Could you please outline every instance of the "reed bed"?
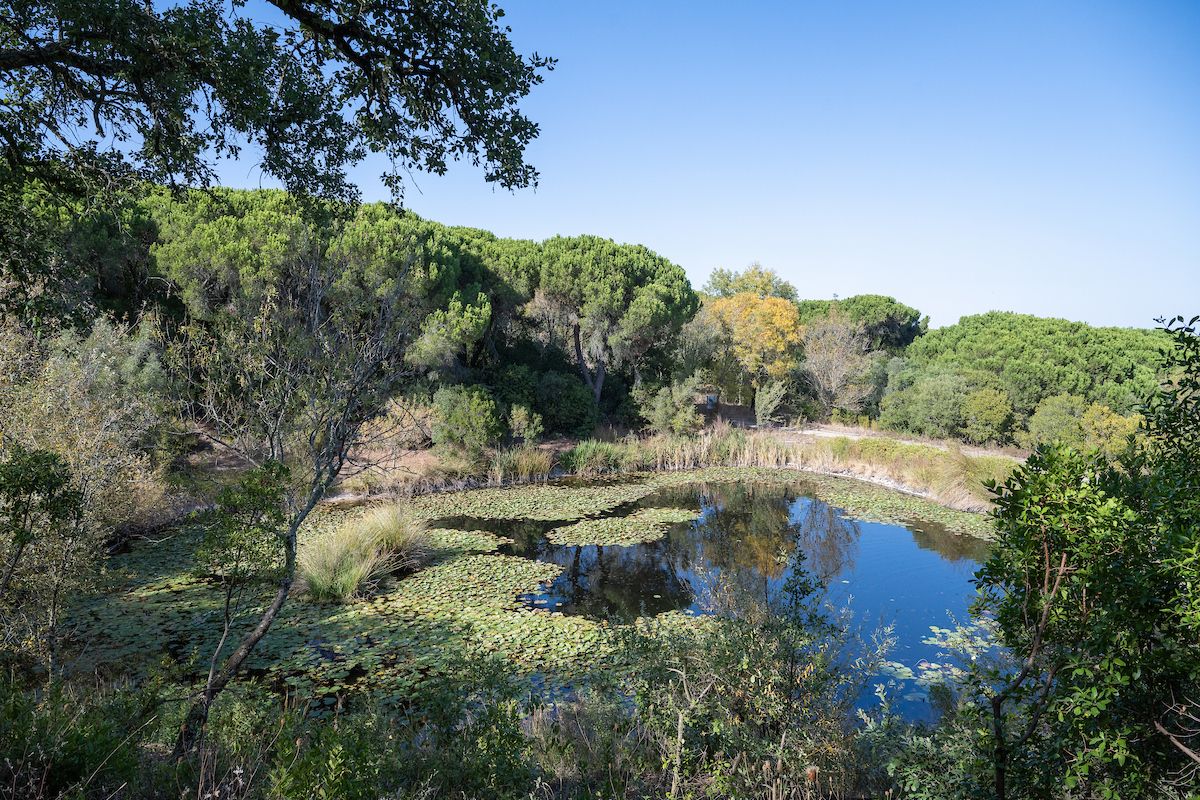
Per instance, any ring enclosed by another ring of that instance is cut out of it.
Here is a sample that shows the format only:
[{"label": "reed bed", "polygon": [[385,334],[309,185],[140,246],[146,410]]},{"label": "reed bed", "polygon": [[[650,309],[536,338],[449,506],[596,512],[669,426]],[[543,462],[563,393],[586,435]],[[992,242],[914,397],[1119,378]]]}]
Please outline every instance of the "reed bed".
[{"label": "reed bed", "polygon": [[991,496],[984,483],[1004,480],[1017,463],[1008,457],[969,455],[959,450],[882,438],[839,437],[792,441],[773,431],[750,432],[719,423],[699,435],[688,437],[660,435],[645,437],[628,436],[611,441],[588,439],[560,451],[528,445],[496,451],[486,463],[459,463],[449,458],[427,466],[419,473],[399,475],[368,488],[365,494],[411,495],[484,486],[535,483],[562,476],[593,478],[642,472],[674,472],[716,467],[791,469],[859,478],[922,495],[955,510],[981,512],[991,508]]}]

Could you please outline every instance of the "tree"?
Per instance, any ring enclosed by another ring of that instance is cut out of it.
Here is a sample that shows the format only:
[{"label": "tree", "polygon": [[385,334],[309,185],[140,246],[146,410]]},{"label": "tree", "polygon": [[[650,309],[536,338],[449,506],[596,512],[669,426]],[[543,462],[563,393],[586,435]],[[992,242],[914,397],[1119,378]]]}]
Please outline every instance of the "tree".
[{"label": "tree", "polygon": [[1007,440],[1013,423],[1013,411],[1011,402],[1006,394],[993,388],[983,388],[971,392],[962,401],[962,432],[965,440],[976,444],[1001,443]]},{"label": "tree", "polygon": [[1200,666],[1194,656],[1200,609],[1196,591],[1200,548],[1200,343],[1195,320],[1176,319],[1166,328],[1175,345],[1166,365],[1177,377],[1146,399],[1142,448],[1113,467],[1099,452],[1083,455],[1062,444],[1040,446],[996,492],[997,537],[990,557],[976,577],[981,596],[976,612],[995,616],[1002,642],[1019,661],[1013,670],[976,676],[975,686],[988,702],[995,796],[1142,796],[1173,782],[1185,795],[1200,773],[1196,721],[1200,716]]},{"label": "tree", "polygon": [[1141,416],[1136,414],[1126,416],[1118,414],[1103,404],[1093,402],[1085,410],[1080,420],[1083,432],[1085,447],[1097,449],[1111,460],[1120,457],[1130,446],[1130,440],[1138,435],[1141,424]]},{"label": "tree", "polygon": [[712,297],[730,297],[742,293],[749,293],[764,297],[776,297],[795,302],[797,295],[795,287],[780,277],[775,271],[765,268],[757,262],[740,272],[719,268],[714,270],[702,291]]},{"label": "tree", "polygon": [[803,329],[804,360],[802,369],[805,380],[826,415],[830,414],[837,408],[857,414],[873,389],[866,379],[873,360],[868,353],[869,343],[862,330],[836,311],[810,323]]},{"label": "tree", "polygon": [[556,237],[543,244],[540,289],[551,306],[559,311],[568,329],[579,373],[599,404],[607,371],[614,366],[627,365],[633,370],[636,384],[652,350],[669,348],[683,323],[694,315],[698,302],[683,269],[640,245],[622,245],[596,236]]},{"label": "tree", "polygon": [[0,538],[7,550],[0,568],[0,609],[4,610],[0,633],[4,649],[27,655],[36,654],[43,657],[48,677],[53,678],[60,611],[81,583],[72,579],[88,576],[78,563],[95,556],[83,522],[83,495],[75,486],[66,464],[58,455],[42,450],[29,451],[17,443],[0,466]]},{"label": "tree", "polygon": [[801,330],[795,304],[777,297],[763,297],[750,293],[740,293],[727,298],[719,298],[706,302],[706,308],[725,331],[733,359],[740,365],[744,380],[754,392],[768,379],[784,380],[795,368],[799,359],[801,343]]},{"label": "tree", "polygon": [[659,389],[643,399],[639,405],[641,414],[647,421],[650,429],[657,433],[684,435],[693,433],[701,427],[702,420],[696,409],[695,397],[698,391],[699,379],[694,377],[680,381],[676,381]]},{"label": "tree", "polygon": [[963,404],[974,389],[967,378],[955,371],[945,370],[914,371],[902,364],[896,364],[897,369],[889,377],[888,387],[880,405],[880,424],[886,428],[940,438],[953,438],[961,435],[963,420]]},{"label": "tree", "polygon": [[535,54],[526,60],[514,50],[499,8],[481,1],[408,4],[379,0],[348,5],[322,0],[271,0],[275,15],[269,20],[243,6],[191,0],[167,4],[142,4],[111,0],[15,0],[0,22],[0,76],[8,110],[0,121],[5,156],[0,177],[11,185],[35,179],[93,196],[102,187],[133,176],[156,183],[207,184],[214,175],[213,159],[238,156],[247,145],[261,150],[260,169],[293,192],[351,197],[345,170],[371,153],[382,154],[392,166],[383,179],[398,195],[408,169],[444,173],[449,159],[464,158],[485,169],[485,178],[507,188],[528,186],[537,174],[524,160],[524,149],[539,131],[517,106],[555,62]]},{"label": "tree", "polygon": [[[914,340],[904,353],[915,371],[956,371],[971,379],[977,388],[990,385],[1009,394],[1017,418],[1028,419],[1042,400],[1055,395],[1070,394],[1105,405],[1125,415],[1158,386],[1160,352],[1169,343],[1162,331],[1090,326],[1082,323],[1003,312],[962,317],[956,324],[936,329]],[[991,383],[980,382],[975,375],[987,376]]]},{"label": "tree", "polygon": [[783,381],[770,381],[761,388],[756,395],[754,408],[756,424],[761,428],[778,420],[777,413],[790,389],[789,385]]},{"label": "tree", "polygon": [[433,428],[432,437],[435,444],[447,447],[460,448],[472,457],[477,458],[501,438],[502,426],[495,401],[482,386],[445,386],[434,394],[434,404],[438,417]]},{"label": "tree", "polygon": [[280,491],[282,528],[273,532],[280,563],[275,592],[249,629],[241,631],[236,645],[212,672],[205,686],[192,700],[176,743],[179,755],[193,747],[216,697],[232,680],[285,605],[295,579],[298,530],[336,479],[364,464],[358,459],[378,431],[369,424],[382,416],[388,401],[409,377],[403,356],[415,333],[415,317],[406,268],[417,260],[414,252],[390,262],[385,270],[358,270],[344,261],[325,258],[319,246],[294,249],[266,278],[229,286],[224,304],[208,306],[205,318],[191,318],[169,334],[165,343],[181,416],[194,424],[194,431],[241,456],[247,464],[259,468],[286,463],[288,479]]},{"label": "tree", "polygon": [[802,322],[806,324],[836,311],[842,314],[852,322],[860,326],[870,341],[870,350],[884,349],[896,352],[904,349],[918,337],[924,335],[928,328],[928,317],[922,317],[919,311],[900,302],[890,296],[863,294],[836,300],[803,300],[798,303]]}]

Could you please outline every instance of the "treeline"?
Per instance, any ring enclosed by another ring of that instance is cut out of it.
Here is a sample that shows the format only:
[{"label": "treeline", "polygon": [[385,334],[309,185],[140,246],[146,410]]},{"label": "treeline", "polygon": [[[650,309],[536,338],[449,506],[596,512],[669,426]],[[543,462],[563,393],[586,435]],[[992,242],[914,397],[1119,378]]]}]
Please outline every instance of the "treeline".
[{"label": "treeline", "polygon": [[1114,451],[1136,428],[1134,404],[1157,384],[1163,335],[1151,330],[1090,327],[1086,324],[1001,312],[965,317],[956,324],[929,332],[927,316],[888,296],[860,295],[838,300],[803,300],[795,287],[757,264],[739,272],[717,269],[701,292],[694,291],[681,268],[643,246],[619,244],[596,236],[558,237],[542,242],[499,238],[483,230],[443,225],[380,203],[353,207],[299,200],[279,191],[212,190],[179,195],[157,190],[114,211],[83,214],[30,187],[21,201],[23,247],[37,241],[34,257],[10,266],[0,297],[7,315],[34,329],[86,328],[99,315],[123,320],[210,320],[223,306],[277,284],[281,273],[320,261],[344,285],[404,284],[413,337],[404,357],[406,403],[431,410],[427,432],[438,443],[473,454],[504,441],[530,441],[545,433],[583,436],[605,421],[629,428],[684,434],[702,425],[695,405],[701,394],[717,394],[722,404],[746,405],[759,424],[826,419],[877,426],[905,433],[977,443],[1028,446],[1053,439]]}]

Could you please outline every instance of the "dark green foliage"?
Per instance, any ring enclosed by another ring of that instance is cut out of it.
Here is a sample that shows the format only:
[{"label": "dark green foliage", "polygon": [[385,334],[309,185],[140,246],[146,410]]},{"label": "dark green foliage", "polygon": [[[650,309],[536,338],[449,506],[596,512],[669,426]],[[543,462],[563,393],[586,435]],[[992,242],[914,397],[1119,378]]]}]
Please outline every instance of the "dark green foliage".
[{"label": "dark green foliage", "polygon": [[575,364],[597,403],[601,400],[606,373],[622,365],[637,373],[667,356],[682,325],[695,313],[699,303],[682,268],[641,245],[625,245],[595,236],[555,237],[543,243],[540,288],[545,301],[542,313],[549,320],[566,318],[564,335],[575,356]]},{"label": "dark green foliage", "polygon": [[448,386],[440,389],[433,395],[437,419],[433,427],[432,438],[436,445],[461,449],[474,456],[478,456],[486,449],[497,443],[504,432],[496,403],[486,389],[480,386]]},{"label": "dark green foliage", "polygon": [[827,316],[833,311],[841,312],[853,323],[860,326],[870,341],[872,349],[902,350],[928,330],[928,317],[922,317],[919,311],[887,296],[866,294],[853,296],[838,300],[800,300],[798,305],[803,325]]},{"label": "dark green foliage", "polygon": [[639,410],[651,430],[657,433],[683,435],[692,434],[700,428],[702,420],[696,409],[696,396],[700,381],[694,377],[672,383],[642,397]]},{"label": "dark green foliage", "polygon": [[497,399],[503,406],[508,407],[520,405],[531,407],[535,405],[537,396],[538,376],[532,368],[522,364],[508,364],[499,370],[493,379],[494,393]]},{"label": "dark green foliage", "polygon": [[1127,413],[1156,387],[1159,361],[1167,339],[1161,332],[1152,330],[1094,327],[1080,323],[1013,313],[994,312],[961,318],[957,324],[934,330],[913,342],[906,353],[910,368],[920,374],[944,370],[963,375],[977,389],[991,384],[980,382],[979,375],[995,376],[995,387],[1009,394],[1018,417],[1028,418],[1043,398],[1066,393],[1104,404],[1120,413]]},{"label": "dark green foliage", "polygon": [[[977,577],[981,596],[975,612],[995,621],[1000,642],[1012,651],[1012,664],[998,669],[974,668],[962,685],[959,703],[930,739],[912,739],[906,752],[893,764],[904,785],[918,797],[936,797],[928,788],[944,781],[995,797],[1095,797],[1192,796],[1197,767],[1195,720],[1200,716],[1200,664],[1195,649],[1200,622],[1196,591],[1200,548],[1200,450],[1200,349],[1194,324],[1176,320],[1166,329],[1175,346],[1167,361],[1175,380],[1152,394],[1144,406],[1143,445],[1114,467],[1098,451],[1086,456],[1063,444],[1042,445],[996,490],[996,544]],[[1056,403],[1069,411],[1082,409],[1082,401]]]},{"label": "dark green foliage", "polygon": [[4,461],[0,463],[0,541],[6,549],[0,580],[0,601],[4,601],[13,576],[19,567],[22,555],[28,545],[48,528],[71,526],[81,514],[82,495],[71,486],[71,479],[67,466],[58,455],[44,451],[28,451],[18,442]]},{"label": "dark green foliage", "polygon": [[57,800],[61,798],[107,797],[120,786],[139,783],[139,748],[158,706],[154,690],[102,692],[82,690],[56,685],[43,693],[22,685],[10,673],[0,671],[0,797],[10,800]]},{"label": "dark green foliage", "polygon": [[34,331],[44,332],[60,326],[84,326],[102,311],[128,322],[150,305],[166,302],[163,282],[156,281],[147,250],[155,230],[141,207],[128,196],[117,197],[107,209],[91,209],[86,202],[57,197],[41,185],[5,186],[0,182],[0,313],[12,316]]},{"label": "dark green foliage", "polygon": [[854,761],[853,739],[845,735],[845,719],[871,665],[872,653],[863,653],[862,671],[837,665],[844,634],[821,609],[820,584],[805,570],[803,553],[788,554],[791,577],[768,596],[718,580],[713,592],[719,617],[706,626],[632,636],[631,646],[639,666],[631,676],[638,722],[657,744],[662,766],[657,796],[690,796],[702,786],[722,797],[757,796],[766,787],[778,787],[781,796],[790,796],[782,787],[816,787],[811,775],[821,775],[823,786],[845,790],[856,783],[845,770]]},{"label": "dark green foliage", "polygon": [[598,410],[592,395],[577,376],[556,372],[546,372],[539,379],[536,392],[536,410],[542,414],[547,430],[555,433],[582,436],[590,435],[598,420]]},{"label": "dark green foliage", "polygon": [[269,22],[239,4],[231,7],[195,0],[155,5],[106,0],[16,0],[0,22],[0,74],[8,108],[0,127],[7,148],[0,183],[22,183],[29,175],[89,195],[133,178],[188,185],[205,184],[214,176],[214,159],[237,156],[246,143],[263,150],[259,168],[296,193],[353,196],[345,171],[372,153],[382,154],[391,166],[383,180],[399,195],[402,174],[414,169],[443,174],[449,160],[466,159],[484,168],[486,179],[508,188],[529,186],[537,174],[524,160],[524,150],[539,130],[517,107],[554,61],[535,55],[527,59],[516,52],[501,21],[503,10],[482,2],[435,2],[416,7],[384,0],[344,6],[323,0],[289,0],[277,3]]},{"label": "dark green foliage", "polygon": [[962,420],[962,435],[966,441],[977,444],[1004,444],[1010,440],[1014,417],[1012,404],[1007,395],[997,389],[985,388],[973,391],[963,399],[961,410]]},{"label": "dark green foliage", "polygon": [[972,391],[971,383],[964,377],[954,372],[943,370],[916,373],[907,370],[897,375],[893,373],[888,384],[888,390],[881,401],[880,424],[887,428],[940,438],[954,438],[962,435],[964,419],[964,403]]}]

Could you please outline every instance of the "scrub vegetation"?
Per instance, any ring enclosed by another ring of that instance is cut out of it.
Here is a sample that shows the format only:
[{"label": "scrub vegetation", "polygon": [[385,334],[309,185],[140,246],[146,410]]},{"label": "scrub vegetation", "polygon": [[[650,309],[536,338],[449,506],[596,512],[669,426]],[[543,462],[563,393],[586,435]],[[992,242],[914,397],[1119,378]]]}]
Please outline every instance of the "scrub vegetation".
[{"label": "scrub vegetation", "polygon": [[[556,62],[516,51],[499,7],[481,2],[274,2],[269,24],[240,3],[20,0],[0,16],[0,411],[0,799],[467,798],[1195,798],[1200,778],[1200,339],[1195,318],[1132,331],[993,311],[933,331],[917,309],[880,294],[811,300],[768,268],[718,269],[698,292],[678,265],[647,247],[584,234],[528,242],[426,220],[394,203],[362,203],[346,172],[373,153],[396,200],[411,169],[439,173],[463,159],[504,189],[537,183],[525,151],[539,131],[520,106]],[[852,608],[827,605],[835,570],[808,557],[803,514],[845,534],[870,521],[908,525],[926,556],[933,529],[961,561],[980,561],[971,618],[929,626],[939,659],[911,666],[889,657],[893,631],[852,625]],[[212,186],[216,161],[247,146],[261,152],[263,176],[284,189],[241,191]],[[710,524],[737,504],[730,487],[795,492],[786,503],[748,503],[741,528]],[[914,443],[892,436],[805,438],[796,428],[829,421],[943,441]],[[896,681],[921,682],[934,713],[918,722],[897,711]],[[600,604],[573,614],[550,603],[565,575]],[[625,605],[609,580],[619,572],[648,591]],[[1026,447],[1026,460],[966,445]],[[680,560],[640,558],[673,546]]]}]

